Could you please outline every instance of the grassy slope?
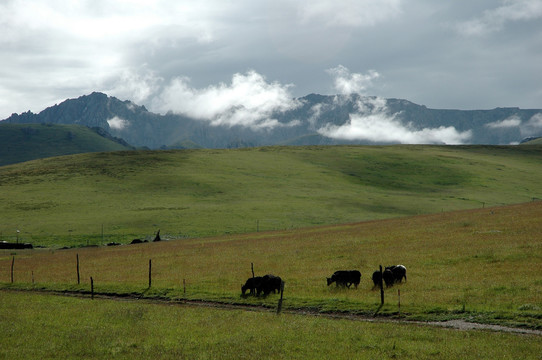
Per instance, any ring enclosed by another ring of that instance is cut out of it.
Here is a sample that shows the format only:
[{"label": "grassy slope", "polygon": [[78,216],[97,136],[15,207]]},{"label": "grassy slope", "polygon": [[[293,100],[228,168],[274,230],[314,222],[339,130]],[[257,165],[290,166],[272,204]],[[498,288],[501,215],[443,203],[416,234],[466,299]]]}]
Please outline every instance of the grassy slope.
[{"label": "grassy slope", "polygon": [[87,127],[76,125],[24,124],[0,124],[0,166],[15,163],[42,158],[72,154],[90,152],[124,150],[128,149],[122,145],[100,136]]},{"label": "grassy slope", "polygon": [[15,230],[20,229],[20,240],[50,246],[56,246],[100,243],[109,241],[128,242],[135,237],[150,237],[158,228],[167,238],[194,237],[350,222],[523,202],[542,197],[542,148],[538,146],[511,147],[391,146],[384,147],[339,146],[335,147],[274,147],[228,150],[151,151],[84,154],[33,161],[15,165],[0,167],[0,230],[3,240],[15,240]]},{"label": "grassy slope", "polygon": [[525,145],[529,146],[530,145],[542,145],[542,137],[539,137],[539,138],[532,140],[524,144],[521,144],[521,146]]}]

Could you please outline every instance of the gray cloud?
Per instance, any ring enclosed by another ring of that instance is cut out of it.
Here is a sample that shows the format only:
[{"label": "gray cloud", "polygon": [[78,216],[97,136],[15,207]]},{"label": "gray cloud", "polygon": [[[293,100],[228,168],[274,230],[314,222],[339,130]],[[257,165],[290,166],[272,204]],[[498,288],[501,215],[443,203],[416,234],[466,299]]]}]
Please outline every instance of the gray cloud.
[{"label": "gray cloud", "polygon": [[183,0],[130,1],[108,0],[65,2],[57,0],[7,0],[0,3],[0,120],[13,112],[38,111],[68,98],[99,91],[151,107],[154,100],[178,78],[190,78],[189,88],[200,90],[230,82],[233,74],[245,74],[250,69],[257,69],[260,75],[282,84],[296,84],[288,89],[292,96],[299,97],[313,92],[324,94],[363,90],[362,81],[352,91],[331,82],[325,69],[337,69],[339,64],[353,71],[345,80],[354,80],[352,74],[371,76],[370,69],[377,69],[380,76],[369,79],[374,83],[364,86],[377,96],[403,98],[435,108],[480,109],[507,106],[538,108],[542,97],[542,29],[540,0],[495,1],[490,0],[440,2],[425,0],[314,0],[258,2],[246,0],[232,2],[213,0],[198,2]]},{"label": "gray cloud", "polygon": [[485,35],[491,32],[502,30],[504,26],[512,22],[536,20],[542,18],[542,1],[538,0],[504,0],[498,7],[484,11],[482,15],[473,19],[459,23],[456,27],[457,31],[464,35],[469,36],[473,35],[476,36]]}]

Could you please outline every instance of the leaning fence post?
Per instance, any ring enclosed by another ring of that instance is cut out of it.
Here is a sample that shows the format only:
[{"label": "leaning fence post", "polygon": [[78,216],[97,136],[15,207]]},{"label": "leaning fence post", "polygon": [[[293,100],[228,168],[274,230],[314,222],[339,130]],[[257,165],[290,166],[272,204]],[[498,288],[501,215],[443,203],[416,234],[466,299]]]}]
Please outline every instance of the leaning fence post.
[{"label": "leaning fence post", "polygon": [[80,278],[79,265],[79,257],[77,253],[76,255],[76,262],[77,278],[77,283],[79,286],[80,282]]},{"label": "leaning fence post", "polygon": [[277,310],[277,314],[280,314],[282,309],[283,296],[284,286],[285,282],[281,280],[280,297],[278,304]]}]

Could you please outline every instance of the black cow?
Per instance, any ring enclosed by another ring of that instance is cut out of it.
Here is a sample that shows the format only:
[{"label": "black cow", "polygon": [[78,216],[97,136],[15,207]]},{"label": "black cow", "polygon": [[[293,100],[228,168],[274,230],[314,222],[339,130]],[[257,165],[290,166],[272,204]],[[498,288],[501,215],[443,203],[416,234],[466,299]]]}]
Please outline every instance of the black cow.
[{"label": "black cow", "polygon": [[252,277],[248,279],[247,279],[245,283],[242,287],[242,295],[245,295],[246,290],[250,290],[250,294],[253,295],[255,294],[255,290],[259,287],[262,280],[262,277]]},{"label": "black cow", "polygon": [[373,284],[374,284],[373,289],[380,286],[382,280],[382,276],[380,271],[378,270],[372,274],[372,278]]},{"label": "black cow", "polygon": [[257,284],[256,290],[258,297],[263,291],[263,295],[266,296],[270,294],[271,292],[275,293],[276,292],[280,292],[282,280],[279,276],[275,276],[271,274],[268,274],[263,276],[259,284]]},{"label": "black cow", "polygon": [[341,270],[336,272],[329,278],[327,278],[327,284],[328,286],[335,282],[337,287],[341,286],[342,287],[346,287],[350,288],[352,284],[357,288],[360,282],[361,274],[358,270]]},{"label": "black cow", "polygon": [[382,275],[383,280],[385,283],[387,288],[388,287],[393,286],[393,285],[395,281],[393,273],[391,269],[387,267],[386,267]]},{"label": "black cow", "polygon": [[393,265],[395,266],[386,267],[386,269],[390,269],[392,271],[395,283],[401,283],[403,278],[404,278],[406,283],[407,278],[406,273],[406,267],[403,265]]}]

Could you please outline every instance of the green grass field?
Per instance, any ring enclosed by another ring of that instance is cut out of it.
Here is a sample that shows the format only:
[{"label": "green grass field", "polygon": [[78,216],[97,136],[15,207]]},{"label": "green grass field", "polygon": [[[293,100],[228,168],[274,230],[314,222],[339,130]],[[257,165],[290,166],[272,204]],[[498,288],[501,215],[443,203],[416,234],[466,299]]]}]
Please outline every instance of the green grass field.
[{"label": "green grass field", "polygon": [[[289,358],[371,359],[376,358],[433,359],[540,358],[540,337],[481,331],[461,331],[392,323],[370,323],[259,311],[208,309],[129,301],[89,300],[90,276],[98,293],[175,300],[184,299],[276,308],[278,294],[266,298],[240,297],[240,286],[251,274],[251,262],[257,275],[273,273],[286,280],[283,309],[327,313],[336,312],[372,316],[381,304],[379,291],[372,290],[371,274],[380,265],[403,264],[408,268],[408,281],[385,290],[385,305],[378,311],[381,318],[442,321],[456,319],[542,330],[542,274],[537,270],[542,262],[542,190],[541,146],[494,147],[398,146],[382,147],[278,147],[236,150],[208,150],[98,153],[47,159],[0,167],[1,240],[15,241],[15,231],[20,228],[19,241],[51,247],[31,250],[0,250],[0,343],[0,357],[16,358]],[[326,286],[325,278],[338,269],[360,269],[363,279],[358,289],[338,289]],[[62,246],[76,246],[117,241],[127,243],[134,237],[151,238],[156,229],[172,241],[110,247],[92,247],[58,250]],[[4,289],[73,291],[88,295],[83,299],[8,291]],[[152,287],[148,288],[148,261],[152,259]],[[80,260],[81,284],[77,285],[76,258]]]},{"label": "green grass field", "polygon": [[541,337],[482,331],[461,331],[405,324],[373,323],[284,314],[278,316],[270,312],[256,312],[121,301],[95,300],[32,294],[2,292],[0,304],[0,357],[7,359],[263,359],[495,359],[539,359],[542,348]]},{"label": "green grass field", "polygon": [[134,151],[85,154],[32,161],[20,164],[0,167],[0,238],[5,241],[15,241],[19,229],[19,241],[52,247],[75,246],[113,242],[129,243],[133,238],[152,238],[157,229],[165,238],[188,238],[307,227],[486,207],[530,201],[534,198],[542,198],[542,146],[334,146],[330,147],[269,147],[232,150]]}]

